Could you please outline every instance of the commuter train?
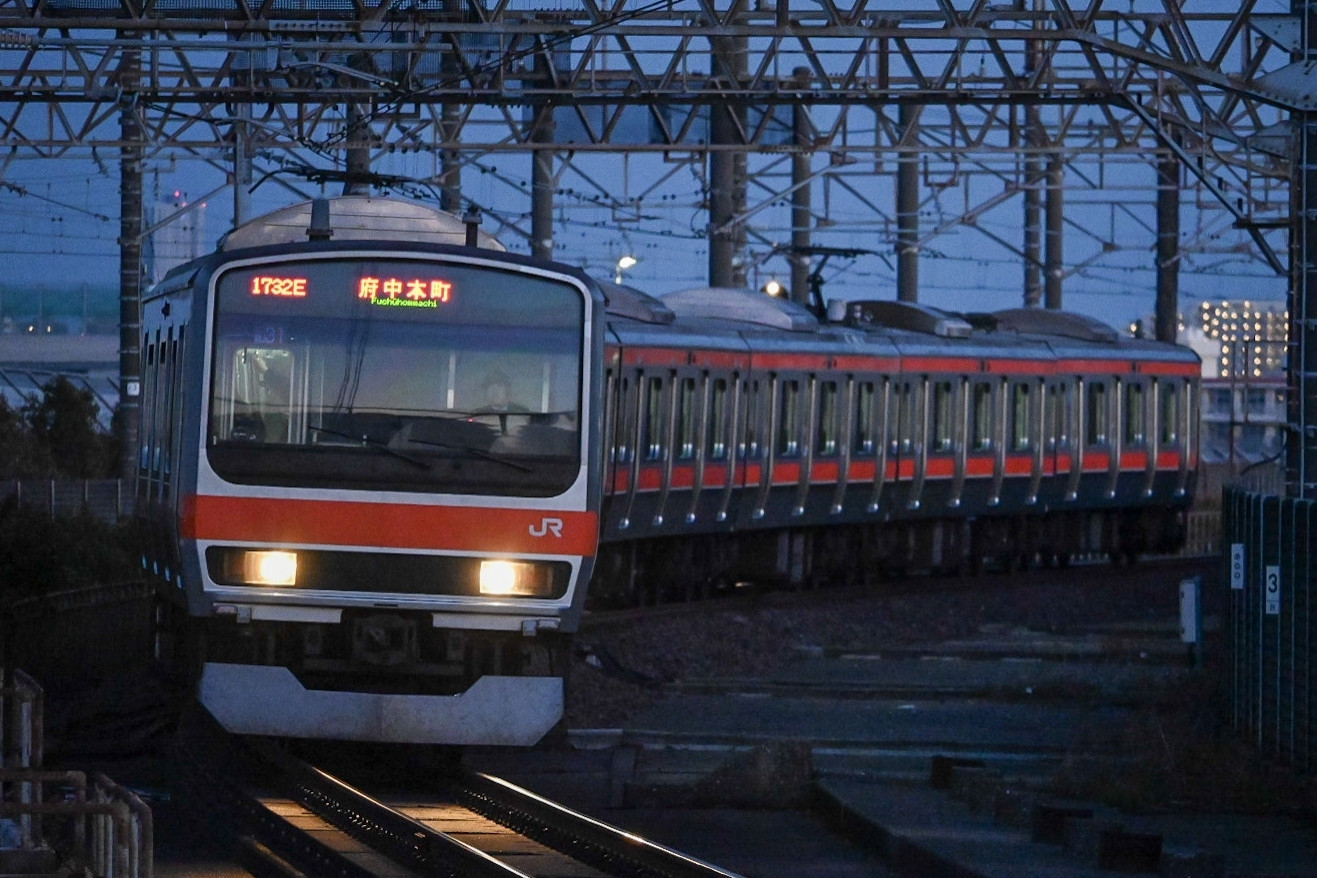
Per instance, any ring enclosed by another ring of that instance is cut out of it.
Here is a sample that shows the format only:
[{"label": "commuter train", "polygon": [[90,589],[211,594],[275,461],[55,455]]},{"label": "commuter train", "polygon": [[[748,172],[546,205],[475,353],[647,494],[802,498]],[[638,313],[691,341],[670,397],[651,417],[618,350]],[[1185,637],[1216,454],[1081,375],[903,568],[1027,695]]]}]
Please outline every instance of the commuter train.
[{"label": "commuter train", "polygon": [[562,718],[564,666],[588,596],[627,605],[754,580],[868,579],[874,572],[1067,558],[1080,551],[1131,555],[1178,546],[1195,477],[1198,358],[1180,347],[1123,339],[1094,321],[1054,312],[1014,311],[965,317],[895,302],[836,303],[828,316],[745,290],[696,290],[655,298],[557,264],[512,255],[473,225],[411,202],[351,195],[292,206],[237,228],[209,255],[177,268],[144,298],[138,507],[145,570],[163,593],[159,646],[197,675],[199,700],[225,728],[240,734],[447,744],[533,744]]}]

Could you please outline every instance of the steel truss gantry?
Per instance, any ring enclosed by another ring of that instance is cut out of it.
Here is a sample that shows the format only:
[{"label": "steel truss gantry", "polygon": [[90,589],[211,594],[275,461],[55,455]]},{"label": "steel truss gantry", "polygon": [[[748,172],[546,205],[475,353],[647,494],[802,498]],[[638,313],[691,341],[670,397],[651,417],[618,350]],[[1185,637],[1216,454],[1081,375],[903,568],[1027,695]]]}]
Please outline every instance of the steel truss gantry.
[{"label": "steel truss gantry", "polygon": [[[142,236],[130,204],[144,164],[182,155],[238,180],[235,213],[243,211],[249,180],[332,180],[431,194],[452,208],[476,201],[469,181],[478,176],[525,189],[528,210],[492,212],[504,235],[540,254],[575,258],[555,234],[579,209],[600,212],[620,228],[679,227],[707,242],[711,282],[740,283],[774,259],[790,261],[795,295],[833,243],[893,260],[899,286],[911,287],[914,257],[938,255],[948,237],[972,232],[1019,259],[1026,301],[1058,301],[1061,282],[1131,246],[1152,250],[1172,293],[1176,271],[1242,258],[1290,273],[1289,239],[1303,239],[1305,210],[1290,206],[1296,172],[1294,119],[1304,118],[1314,99],[1301,63],[1311,9],[1301,0],[1279,10],[1254,2],[1012,0],[909,0],[901,4],[826,0],[0,0],[0,182],[15,162],[30,158],[95,157],[123,163],[125,242]],[[1130,244],[1110,229],[1092,228],[1066,210],[1062,192],[1075,204],[1099,201],[1145,234]],[[1185,192],[1199,219],[1186,229],[1171,229]],[[984,220],[1010,211],[1019,238]],[[508,172],[507,154],[526,156],[527,174]],[[137,257],[128,255],[123,275],[130,287]]]}]

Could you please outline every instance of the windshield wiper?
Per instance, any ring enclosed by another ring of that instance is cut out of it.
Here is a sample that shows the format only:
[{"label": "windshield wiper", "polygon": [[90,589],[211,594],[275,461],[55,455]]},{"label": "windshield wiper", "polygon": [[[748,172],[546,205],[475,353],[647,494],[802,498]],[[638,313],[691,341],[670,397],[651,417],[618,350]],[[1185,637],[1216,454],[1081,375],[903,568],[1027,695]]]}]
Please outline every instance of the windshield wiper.
[{"label": "windshield wiper", "polygon": [[526,473],[534,473],[534,468],[490,452],[471,446],[454,443],[410,438],[409,443],[439,447],[447,449],[469,452],[484,459],[504,465]]},{"label": "windshield wiper", "polygon": [[326,428],[308,425],[309,430],[346,439],[353,442],[359,442],[361,445],[382,451],[421,468],[428,469],[432,468],[429,463],[421,459],[405,453],[385,443],[370,439],[366,436],[355,436],[351,434]]}]

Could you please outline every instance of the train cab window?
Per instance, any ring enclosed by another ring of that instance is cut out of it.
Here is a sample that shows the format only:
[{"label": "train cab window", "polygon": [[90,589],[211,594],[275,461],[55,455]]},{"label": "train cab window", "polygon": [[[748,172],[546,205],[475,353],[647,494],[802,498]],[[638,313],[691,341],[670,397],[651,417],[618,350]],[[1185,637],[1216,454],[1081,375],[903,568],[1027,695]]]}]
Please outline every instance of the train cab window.
[{"label": "train cab window", "polygon": [[931,445],[930,451],[949,451],[952,447],[953,425],[953,387],[950,381],[938,381],[933,384],[932,403]]},{"label": "train cab window", "polygon": [[838,450],[838,437],[840,430],[840,407],[838,403],[838,387],[836,382],[826,381],[818,385],[819,398],[818,431],[816,438],[816,454],[827,456],[837,455]]},{"label": "train cab window", "polygon": [[1166,381],[1157,385],[1160,402],[1159,416],[1160,422],[1160,445],[1165,446],[1171,446],[1177,443],[1179,438],[1179,407],[1178,387],[1174,382]]},{"label": "train cab window", "polygon": [[[586,296],[583,286],[569,279],[533,275],[513,268],[448,261],[432,253],[370,257],[319,255],[221,267],[211,281],[214,301],[205,423],[207,458],[219,478],[235,483],[296,487],[545,497],[561,494],[581,478],[583,426],[592,416],[584,385]],[[633,386],[630,442],[641,437],[645,411],[644,385]]]},{"label": "train cab window", "polygon": [[860,454],[871,454],[875,452],[876,442],[874,431],[875,385],[871,382],[861,382],[856,385],[854,420],[854,452]]},{"label": "train cab window", "polygon": [[1107,386],[1105,382],[1095,381],[1087,384],[1085,396],[1085,424],[1086,428],[1085,439],[1087,445],[1097,445],[1107,443],[1109,434]]},{"label": "train cab window", "polygon": [[1144,386],[1140,383],[1131,382],[1125,385],[1124,406],[1124,418],[1125,422],[1124,443],[1132,445],[1142,445],[1146,439],[1146,413],[1144,403]]},{"label": "train cab window", "polygon": [[801,418],[801,403],[800,382],[796,380],[786,380],[781,383],[780,390],[778,418],[778,433],[776,448],[779,455],[788,457],[798,455],[800,451],[799,440],[799,433]]},{"label": "train cab window", "polygon": [[1010,444],[1010,450],[1018,452],[1028,451],[1030,446],[1030,428],[1031,424],[1030,409],[1030,385],[1023,383],[1011,384],[1010,391],[1010,426],[1009,430]]},{"label": "train cab window", "polygon": [[972,385],[970,450],[979,451],[990,450],[992,446],[993,402],[992,386],[987,383],[977,382]]},{"label": "train cab window", "polygon": [[642,446],[645,450],[645,460],[654,462],[663,458],[663,380],[660,376],[647,379],[644,406],[644,429]]},{"label": "train cab window", "polygon": [[727,429],[730,422],[728,410],[729,399],[727,378],[715,378],[709,384],[709,424],[707,442],[707,454],[710,459],[721,460],[727,458]]},{"label": "train cab window", "polygon": [[697,427],[697,412],[695,404],[696,394],[696,382],[694,378],[685,378],[680,381],[678,392],[678,399],[676,455],[677,459],[688,460],[694,458]]}]

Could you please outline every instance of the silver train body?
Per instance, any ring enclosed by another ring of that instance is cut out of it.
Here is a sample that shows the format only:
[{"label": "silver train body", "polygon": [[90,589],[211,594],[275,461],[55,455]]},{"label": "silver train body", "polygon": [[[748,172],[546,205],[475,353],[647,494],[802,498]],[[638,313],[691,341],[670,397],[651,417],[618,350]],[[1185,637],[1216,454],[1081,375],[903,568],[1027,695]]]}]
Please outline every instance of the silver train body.
[{"label": "silver train body", "polygon": [[1102,552],[1120,560],[1181,546],[1197,468],[1200,361],[1188,348],[1125,337],[1089,317],[1031,308],[964,316],[892,301],[833,302],[824,320],[790,302],[742,290],[691,290],[653,299],[629,289],[605,286],[611,298],[607,350],[603,528],[592,596],[624,603],[671,599],[744,581],[868,581],[878,575],[916,570],[974,571],[987,562],[1012,568],[1029,563],[1066,563],[1075,556]]},{"label": "silver train body", "polygon": [[600,444],[603,316],[599,287],[576,271],[508,255],[488,235],[465,247],[467,230],[457,219],[405,202],[350,196],[330,201],[327,216],[307,203],[272,214],[231,232],[216,253],[174,271],[144,300],[142,417],[137,506],[148,539],[142,561],[173,609],[162,632],[174,655],[197,674],[200,702],[230,731],[248,734],[396,742],[527,745],[539,739],[562,716],[565,649],[580,618],[597,543],[601,486],[596,450]]},{"label": "silver train body", "polygon": [[822,319],[793,304],[740,290],[692,290],[655,299],[631,288],[594,282],[573,269],[509,255],[487,236],[470,246],[460,220],[410,203],[348,196],[328,202],[328,218],[301,204],[234,230],[215,253],[174,271],[144,302],[142,427],[137,509],[147,537],[142,564],[168,599],[161,643],[197,673],[199,700],[230,731],[250,734],[448,744],[531,744],[561,719],[567,651],[588,597],[623,605],[684,596],[742,580],[867,580],[879,572],[1049,560],[1097,550],[1124,557],[1178,546],[1195,481],[1198,359],[1184,348],[1126,339],[1086,318],[1032,311],[962,317],[893,302],[849,302]]}]

